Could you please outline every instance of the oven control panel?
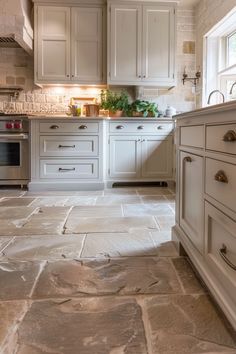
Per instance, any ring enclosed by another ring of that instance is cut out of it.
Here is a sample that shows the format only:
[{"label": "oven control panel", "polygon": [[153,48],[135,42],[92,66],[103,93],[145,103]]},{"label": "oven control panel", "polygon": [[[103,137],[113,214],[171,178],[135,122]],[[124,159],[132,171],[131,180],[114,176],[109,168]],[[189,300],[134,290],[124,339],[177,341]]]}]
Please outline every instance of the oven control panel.
[{"label": "oven control panel", "polygon": [[28,121],[24,120],[14,119],[9,119],[7,120],[0,120],[0,131],[3,132],[9,133],[24,132],[29,132]]}]

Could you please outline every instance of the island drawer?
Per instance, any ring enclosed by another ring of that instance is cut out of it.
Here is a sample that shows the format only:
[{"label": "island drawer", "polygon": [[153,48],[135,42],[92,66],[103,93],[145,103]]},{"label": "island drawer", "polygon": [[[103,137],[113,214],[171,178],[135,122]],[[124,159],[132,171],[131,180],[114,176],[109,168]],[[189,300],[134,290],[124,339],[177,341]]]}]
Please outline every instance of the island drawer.
[{"label": "island drawer", "polygon": [[235,200],[236,190],[236,165],[208,158],[206,160],[206,183],[205,190],[207,194],[227,207],[235,212],[236,212],[236,204]]},{"label": "island drawer", "polygon": [[198,125],[194,126],[190,126],[182,127],[180,129],[180,144],[186,146],[200,148],[204,148],[204,126],[202,125]]},{"label": "island drawer", "polygon": [[57,157],[74,157],[72,156],[81,157],[91,157],[98,156],[98,136],[60,136],[40,136],[40,156]]},{"label": "island drawer", "polygon": [[162,135],[164,134],[165,135],[169,133],[173,130],[173,124],[164,123],[160,123],[134,122],[125,122],[119,121],[121,122],[110,122],[109,129],[110,133],[136,133],[140,134],[145,133],[143,134],[150,133],[154,133]]},{"label": "island drawer", "polygon": [[67,121],[69,122],[40,122],[40,132],[43,133],[72,133],[76,134],[87,133],[97,133],[99,130],[99,123],[95,122],[84,122],[86,121],[75,123],[76,122],[71,122]]},{"label": "island drawer", "polygon": [[236,124],[226,124],[224,125],[219,125],[207,126],[206,129],[206,149],[231,154],[236,154]]},{"label": "island drawer", "polygon": [[99,175],[98,160],[96,159],[86,159],[60,160],[62,159],[54,160],[49,160],[40,160],[40,178],[47,179],[97,179]]},{"label": "island drawer", "polygon": [[219,283],[224,289],[224,290],[234,303],[234,307],[236,308],[236,233],[236,222],[232,220],[209,203],[205,202],[205,238],[206,242],[205,247],[205,258],[214,276],[218,279]]}]

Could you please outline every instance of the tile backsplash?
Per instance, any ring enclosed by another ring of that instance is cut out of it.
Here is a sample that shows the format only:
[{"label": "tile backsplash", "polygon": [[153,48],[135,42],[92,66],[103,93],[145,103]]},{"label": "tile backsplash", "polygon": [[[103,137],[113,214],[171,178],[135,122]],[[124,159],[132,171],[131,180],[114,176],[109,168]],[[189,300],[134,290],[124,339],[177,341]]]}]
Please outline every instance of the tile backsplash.
[{"label": "tile backsplash", "polygon": [[[34,84],[33,61],[33,57],[29,56],[22,48],[0,48],[0,86],[10,85],[17,85],[24,88],[17,99],[6,96],[0,95],[0,111],[24,112],[29,113],[48,112],[63,113],[68,111],[68,107],[71,97],[88,97],[95,96],[99,97],[100,89],[93,87],[89,88],[77,87],[63,87],[59,86],[39,88]],[[196,71],[195,58],[195,18],[193,9],[178,8],[177,23],[177,60],[176,65],[178,82],[176,87],[170,90],[156,90],[157,94],[156,97],[152,95],[142,97],[156,102],[159,106],[159,109],[164,111],[169,104],[174,107],[179,111],[188,111],[195,108],[195,95],[191,83],[182,84],[182,75],[185,67],[189,76],[194,75]],[[128,90],[130,97],[134,99],[136,90],[131,86]]]}]

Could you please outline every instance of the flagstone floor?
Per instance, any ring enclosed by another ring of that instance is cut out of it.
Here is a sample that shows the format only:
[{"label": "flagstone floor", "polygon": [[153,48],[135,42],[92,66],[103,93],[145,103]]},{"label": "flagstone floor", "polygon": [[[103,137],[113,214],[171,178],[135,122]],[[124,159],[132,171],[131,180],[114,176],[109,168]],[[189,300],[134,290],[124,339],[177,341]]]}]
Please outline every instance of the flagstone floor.
[{"label": "flagstone floor", "polygon": [[95,192],[45,192],[35,193],[12,189],[0,191],[0,354],[165,354],[236,353],[236,336],[195,276],[187,259],[178,255],[171,240],[171,227],[174,223],[175,199],[173,191],[167,188],[151,187],[119,188]]}]

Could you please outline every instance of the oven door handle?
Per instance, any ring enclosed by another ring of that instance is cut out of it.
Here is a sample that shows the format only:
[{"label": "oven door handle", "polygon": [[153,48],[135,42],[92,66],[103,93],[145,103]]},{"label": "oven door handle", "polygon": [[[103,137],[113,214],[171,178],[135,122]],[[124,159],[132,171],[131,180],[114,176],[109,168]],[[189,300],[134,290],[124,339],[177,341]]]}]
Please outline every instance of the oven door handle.
[{"label": "oven door handle", "polygon": [[22,133],[18,134],[0,134],[0,140],[27,140],[29,138],[28,134]]}]

